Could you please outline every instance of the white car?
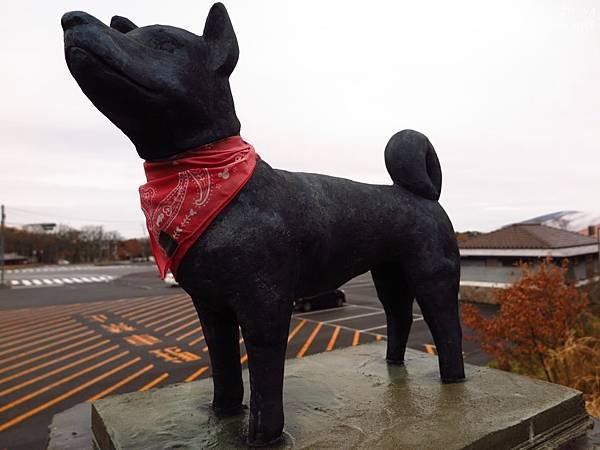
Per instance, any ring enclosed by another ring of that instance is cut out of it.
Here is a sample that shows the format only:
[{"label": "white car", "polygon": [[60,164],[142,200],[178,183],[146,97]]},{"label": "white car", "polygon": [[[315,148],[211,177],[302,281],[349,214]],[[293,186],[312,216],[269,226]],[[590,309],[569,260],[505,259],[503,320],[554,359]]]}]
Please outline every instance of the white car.
[{"label": "white car", "polygon": [[169,271],[166,275],[164,279],[164,282],[171,287],[179,287],[179,285],[175,278],[173,274]]}]

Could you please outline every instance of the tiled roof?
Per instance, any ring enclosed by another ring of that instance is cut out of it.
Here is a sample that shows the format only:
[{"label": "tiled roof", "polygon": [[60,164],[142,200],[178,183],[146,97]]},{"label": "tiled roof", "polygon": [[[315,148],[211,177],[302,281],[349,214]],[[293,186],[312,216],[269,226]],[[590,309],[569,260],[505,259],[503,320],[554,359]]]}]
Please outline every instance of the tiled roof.
[{"label": "tiled roof", "polygon": [[508,226],[492,232],[479,235],[458,244],[461,249],[554,249],[592,245],[598,242],[593,238],[572,232],[539,224],[526,224],[522,223]]}]

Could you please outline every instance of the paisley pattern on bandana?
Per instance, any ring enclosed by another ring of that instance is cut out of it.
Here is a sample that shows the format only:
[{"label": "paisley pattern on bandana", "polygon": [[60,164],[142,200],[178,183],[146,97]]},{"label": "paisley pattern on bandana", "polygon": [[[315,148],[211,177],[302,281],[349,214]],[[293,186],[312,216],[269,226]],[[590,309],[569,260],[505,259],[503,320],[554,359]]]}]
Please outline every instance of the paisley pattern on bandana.
[{"label": "paisley pattern on bandana", "polygon": [[147,182],[139,188],[141,206],[145,216],[152,249],[161,277],[164,278],[168,270],[175,273],[184,254],[206,229],[222,209],[230,202],[250,178],[254,170],[258,156],[253,147],[238,136],[234,136],[187,152],[177,159],[144,163]]}]

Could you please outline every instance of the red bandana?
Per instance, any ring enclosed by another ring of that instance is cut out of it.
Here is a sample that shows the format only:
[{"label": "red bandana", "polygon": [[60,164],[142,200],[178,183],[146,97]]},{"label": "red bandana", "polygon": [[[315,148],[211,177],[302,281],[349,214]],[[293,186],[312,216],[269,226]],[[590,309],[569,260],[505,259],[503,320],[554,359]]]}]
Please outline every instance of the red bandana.
[{"label": "red bandana", "polygon": [[242,140],[241,136],[233,136],[189,151],[179,158],[172,160],[156,162],[144,162],[144,168],[148,182],[139,188],[142,209],[145,215],[152,249],[161,278],[164,278],[169,269],[175,273],[186,252],[220,212],[235,196],[250,178],[255,168],[257,156],[253,147]]}]

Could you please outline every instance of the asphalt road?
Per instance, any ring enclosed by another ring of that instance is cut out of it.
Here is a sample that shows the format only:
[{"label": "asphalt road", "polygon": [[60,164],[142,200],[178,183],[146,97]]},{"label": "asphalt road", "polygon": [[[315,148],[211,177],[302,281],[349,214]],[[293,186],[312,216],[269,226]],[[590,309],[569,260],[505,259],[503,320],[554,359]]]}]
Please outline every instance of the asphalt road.
[{"label": "asphalt road", "polygon": [[[155,270],[125,273],[109,282],[72,284],[0,291],[0,437],[0,448],[21,449],[44,449],[48,426],[53,415],[79,403],[122,392],[141,391],[178,382],[187,382],[210,375],[207,348],[191,300],[181,289],[167,287],[157,276]],[[385,316],[376,296],[368,274],[351,281],[344,288],[348,302],[344,307],[294,314],[290,328],[287,358],[296,358],[386,338]],[[413,326],[408,346],[435,354],[435,348],[426,325],[415,307]],[[465,347],[466,360],[477,365],[488,360],[475,345],[467,343]],[[243,340],[240,344],[241,364],[247,363]]]}]

